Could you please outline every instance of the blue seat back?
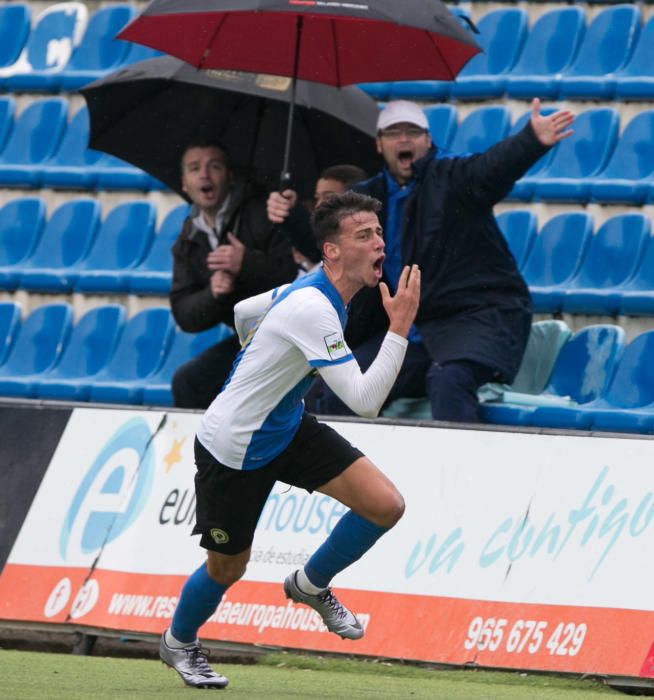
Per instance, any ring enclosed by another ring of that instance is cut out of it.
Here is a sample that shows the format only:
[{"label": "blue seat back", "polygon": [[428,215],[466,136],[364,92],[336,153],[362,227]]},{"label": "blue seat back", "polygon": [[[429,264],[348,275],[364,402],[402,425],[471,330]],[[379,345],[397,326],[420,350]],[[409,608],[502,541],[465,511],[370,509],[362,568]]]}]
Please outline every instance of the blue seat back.
[{"label": "blue seat back", "polygon": [[600,177],[635,179],[646,177],[654,171],[654,110],[646,110],[636,115],[625,127],[620,137],[610,160],[605,169],[600,173]]},{"label": "blue seat back", "polygon": [[522,48],[527,32],[528,19],[527,14],[522,8],[503,8],[488,12],[476,23],[479,34],[474,36],[483,51],[472,58],[459,73],[460,77],[466,76],[490,74],[497,75],[505,72],[513,66]]},{"label": "blue seat back", "polygon": [[654,403],[654,331],[647,331],[634,338],[626,347],[621,359],[618,363],[615,373],[608,390],[605,399],[609,405],[624,408],[635,408]]},{"label": "blue seat back", "polygon": [[102,158],[104,154],[98,151],[88,148],[89,134],[89,118],[87,106],[82,106],[71,119],[66,128],[57,150],[47,163],[50,166],[92,166]]},{"label": "blue seat back", "polygon": [[153,378],[153,383],[161,384],[170,382],[175,371],[184,363],[198,355],[209,347],[229,337],[234,331],[224,324],[220,324],[215,327],[199,333],[187,333],[179,329],[176,329],[168,352],[162,365]]},{"label": "blue seat back", "polygon": [[57,361],[59,352],[68,338],[72,326],[73,312],[71,305],[64,303],[54,303],[37,307],[23,322],[20,327],[14,344],[5,363],[0,371],[4,376],[36,374],[46,371]]},{"label": "blue seat back", "polygon": [[37,17],[35,25],[30,33],[23,53],[15,65],[22,72],[28,72],[32,70],[55,70],[62,69],[69,60],[75,47],[79,45],[85,30],[88,15],[86,6],[80,2],[63,2],[54,4],[47,8]]},{"label": "blue seat back", "polygon": [[428,121],[430,131],[434,144],[443,149],[448,149],[457,127],[457,112],[455,106],[448,104],[425,106],[424,111]]},{"label": "blue seat back", "polygon": [[158,57],[164,55],[159,51],[143,45],[133,43],[129,43],[129,48],[127,53],[123,59],[123,65],[131,64]]},{"label": "blue seat back", "polygon": [[5,145],[8,137],[12,130],[14,125],[14,118],[16,105],[15,99],[6,95],[5,97],[0,97],[0,153]]},{"label": "blue seat back", "polygon": [[174,324],[169,308],[150,308],[141,311],[128,320],[120,337],[114,353],[105,369],[101,373],[102,380],[128,381],[138,379],[142,379],[158,369],[168,349],[174,330]]},{"label": "blue seat back", "polygon": [[478,153],[484,151],[505,137],[508,133],[510,126],[510,115],[508,109],[504,106],[489,106],[477,108],[472,112],[460,123],[449,150],[455,154]]},{"label": "blue seat back", "polygon": [[10,350],[21,323],[21,317],[20,306],[14,302],[0,302],[0,366],[3,364]]},{"label": "blue seat back", "polygon": [[31,15],[29,5],[25,3],[19,2],[0,7],[0,67],[8,66],[16,62],[24,46],[30,31]]},{"label": "blue seat back", "polygon": [[63,98],[53,98],[38,99],[27,106],[17,119],[4,150],[0,156],[0,162],[12,165],[29,165],[43,162],[53,154],[59,144],[66,125],[68,102]]},{"label": "blue seat back", "polygon": [[46,209],[44,203],[40,198],[32,197],[12,199],[0,209],[0,266],[13,265],[22,261],[31,254],[42,232],[45,220]]},{"label": "blue seat back", "polygon": [[55,378],[73,378],[94,375],[106,366],[115,348],[117,340],[124,326],[126,315],[124,307],[117,304],[109,304],[89,309],[74,326],[69,340],[62,354],[60,361],[48,374],[48,379]]},{"label": "blue seat back", "polygon": [[36,249],[25,265],[31,268],[67,268],[76,264],[87,255],[98,229],[101,215],[101,209],[98,201],[90,199],[78,199],[65,202],[54,211],[48,220]]},{"label": "blue seat back", "polygon": [[588,248],[577,273],[571,282],[571,286],[578,288],[604,289],[616,286],[629,279],[640,262],[650,231],[650,220],[639,212],[613,216],[602,224],[595,236],[591,237]]},{"label": "blue seat back", "polygon": [[182,228],[183,223],[189,212],[189,208],[187,204],[183,204],[170,211],[164,220],[157,235],[155,236],[149,252],[139,267],[140,270],[144,270],[162,272],[168,272],[172,271],[173,263],[171,249]]},{"label": "blue seat back", "polygon": [[576,58],[574,62],[565,73],[566,76],[602,76],[616,71],[627,63],[638,40],[641,29],[641,14],[639,8],[633,5],[619,5],[600,11],[589,25]]},{"label": "blue seat back", "polygon": [[574,334],[561,349],[554,366],[546,392],[569,397],[579,403],[586,403],[604,395],[613,376],[617,364],[623,354],[626,343],[625,331],[617,325],[597,324],[583,328]]},{"label": "blue seat back", "polygon": [[578,7],[566,7],[551,10],[542,15],[534,24],[529,33],[522,51],[516,64],[511,71],[511,75],[554,75],[563,71],[574,60],[585,33],[586,27],[584,11]]},{"label": "blue seat back", "polygon": [[81,43],[74,52],[65,70],[98,70],[109,69],[121,63],[129,50],[129,43],[114,38],[129,21],[134,13],[134,8],[129,5],[114,5],[97,10],[91,17],[89,21]]},{"label": "blue seat back", "polygon": [[498,215],[496,218],[498,224],[506,240],[518,267],[522,266],[532,244],[537,230],[537,219],[535,214],[529,210],[511,210]]},{"label": "blue seat back", "polygon": [[81,265],[82,269],[123,270],[139,263],[150,246],[154,230],[156,215],[154,206],[150,202],[140,201],[120,204],[112,209],[103,222],[89,255]]},{"label": "blue seat back", "polygon": [[613,152],[617,140],[619,124],[619,115],[617,110],[613,108],[592,108],[584,111],[575,118],[573,135],[558,144],[551,161],[542,175],[549,177],[582,178],[593,175],[601,171],[605,166]]},{"label": "blue seat back", "polygon": [[631,57],[627,64],[620,72],[620,76],[643,76],[650,77],[652,74],[652,67],[654,64],[654,16],[647,21],[642,30],[639,40],[635,47]]},{"label": "blue seat back", "polygon": [[558,215],[552,218],[543,225],[539,233],[534,239],[532,246],[522,270],[523,275],[530,286],[550,286],[561,284],[574,276],[584,255],[593,232],[593,221],[586,212],[572,212]]}]

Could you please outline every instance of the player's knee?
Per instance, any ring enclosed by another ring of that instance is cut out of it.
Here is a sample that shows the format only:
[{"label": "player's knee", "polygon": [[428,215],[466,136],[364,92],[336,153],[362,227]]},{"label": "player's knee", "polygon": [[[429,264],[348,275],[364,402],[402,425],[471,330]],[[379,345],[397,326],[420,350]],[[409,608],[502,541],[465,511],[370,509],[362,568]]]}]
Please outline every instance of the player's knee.
[{"label": "player's knee", "polygon": [[391,528],[400,520],[404,513],[405,509],[405,503],[403,497],[399,492],[395,491],[386,498],[384,503],[383,508],[379,514],[379,519],[377,524],[383,527]]},{"label": "player's knee", "polygon": [[242,578],[246,571],[247,567],[247,563],[240,560],[234,560],[232,561],[223,559],[217,560],[209,556],[207,563],[207,571],[209,575],[213,580],[222,585],[227,587],[232,585]]}]

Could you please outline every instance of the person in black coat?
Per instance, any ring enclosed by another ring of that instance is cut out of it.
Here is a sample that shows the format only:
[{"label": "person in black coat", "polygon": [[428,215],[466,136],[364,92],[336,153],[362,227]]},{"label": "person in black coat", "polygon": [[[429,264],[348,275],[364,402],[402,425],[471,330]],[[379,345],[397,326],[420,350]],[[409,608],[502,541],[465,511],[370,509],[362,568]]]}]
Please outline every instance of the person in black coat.
[{"label": "person in black coat", "polygon": [[[220,144],[198,143],[187,146],[182,157],[182,186],[193,205],[173,248],[173,279],[169,298],[173,315],[180,328],[187,332],[196,333],[213,327],[220,323],[233,326],[233,309],[237,302],[293,280],[298,272],[292,256],[290,241],[285,232],[271,224],[266,215],[266,199],[250,196],[244,183],[236,179],[230,168],[225,148]],[[172,386],[174,405],[183,408],[207,408],[221,389],[231,370],[233,361],[241,347],[235,334],[178,367],[173,377]]]},{"label": "person in black coat", "polygon": [[[457,157],[434,148],[426,117],[418,105],[402,100],[389,102],[378,118],[377,148],[386,163],[383,171],[351,189],[380,199],[384,205],[380,218],[385,231],[386,251],[384,278],[394,290],[402,265],[417,263],[422,271],[421,302],[403,369],[388,400],[428,394],[434,419],[463,422],[479,422],[477,388],[488,381],[511,382],[519,367],[531,327],[531,305],[529,292],[495,220],[492,207],[506,196],[515,182],[551,147],[571,134],[572,113],[562,110],[545,117],[540,114],[540,101],[533,101],[531,118],[523,130],[479,154]],[[362,290],[351,302],[346,338],[363,370],[375,356],[386,326],[377,290]],[[319,404],[321,413],[337,414],[348,412],[326,388]]]}]

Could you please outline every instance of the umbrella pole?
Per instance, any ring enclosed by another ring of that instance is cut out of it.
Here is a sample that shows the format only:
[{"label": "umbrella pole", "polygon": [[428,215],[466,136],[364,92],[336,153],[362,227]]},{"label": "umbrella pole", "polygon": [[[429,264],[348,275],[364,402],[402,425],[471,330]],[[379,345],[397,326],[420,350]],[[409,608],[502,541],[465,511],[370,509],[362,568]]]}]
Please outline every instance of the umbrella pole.
[{"label": "umbrella pole", "polygon": [[294,62],[291,89],[291,97],[289,107],[283,163],[280,179],[280,192],[289,186],[291,179],[291,175],[289,171],[290,154],[293,126],[296,95],[296,84],[298,72],[299,58],[299,53],[303,23],[303,17],[299,14],[297,18],[296,35],[296,39],[294,51]]}]

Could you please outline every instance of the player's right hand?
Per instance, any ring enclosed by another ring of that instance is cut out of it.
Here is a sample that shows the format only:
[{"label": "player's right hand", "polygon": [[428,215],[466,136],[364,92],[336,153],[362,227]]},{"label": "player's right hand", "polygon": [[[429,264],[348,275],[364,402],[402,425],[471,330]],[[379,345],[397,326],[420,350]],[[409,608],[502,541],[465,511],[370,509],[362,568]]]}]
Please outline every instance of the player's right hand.
[{"label": "player's right hand", "polygon": [[415,319],[418,309],[420,297],[420,284],[421,274],[418,265],[413,265],[404,267],[399,279],[396,294],[392,297],[388,287],[384,282],[380,282],[380,290],[383,304],[390,321],[389,330],[406,338]]}]

